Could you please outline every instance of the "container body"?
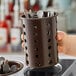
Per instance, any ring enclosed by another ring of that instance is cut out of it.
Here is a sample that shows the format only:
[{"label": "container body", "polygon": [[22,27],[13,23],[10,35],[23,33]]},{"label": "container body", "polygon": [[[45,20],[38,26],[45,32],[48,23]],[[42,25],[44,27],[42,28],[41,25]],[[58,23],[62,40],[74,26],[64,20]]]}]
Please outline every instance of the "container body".
[{"label": "container body", "polygon": [[57,18],[56,16],[52,16],[52,17],[36,18],[24,18],[22,19],[23,25],[24,37],[25,45],[24,50],[25,48],[25,54],[26,58],[25,56],[26,60],[25,58],[26,62],[26,65],[32,68],[41,68],[46,67],[53,66],[58,63],[58,58],[57,43],[56,39],[57,35]]}]

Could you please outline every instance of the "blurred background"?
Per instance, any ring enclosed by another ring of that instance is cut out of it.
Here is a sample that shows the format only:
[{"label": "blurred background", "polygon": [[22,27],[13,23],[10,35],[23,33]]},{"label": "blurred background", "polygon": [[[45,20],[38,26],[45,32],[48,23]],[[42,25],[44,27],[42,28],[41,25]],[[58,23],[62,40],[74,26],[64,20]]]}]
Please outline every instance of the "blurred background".
[{"label": "blurred background", "polygon": [[20,19],[20,15],[22,15],[25,10],[30,10],[30,9],[34,11],[43,10],[51,11],[55,11],[58,12],[58,23],[57,21],[58,27],[57,25],[58,30],[66,32],[69,34],[72,33],[70,34],[75,34],[76,32],[76,0],[0,0],[0,53],[8,53],[12,52],[10,53],[17,52],[15,53],[19,52],[23,52],[23,50],[21,46],[21,38],[20,38],[22,31],[22,24]]}]

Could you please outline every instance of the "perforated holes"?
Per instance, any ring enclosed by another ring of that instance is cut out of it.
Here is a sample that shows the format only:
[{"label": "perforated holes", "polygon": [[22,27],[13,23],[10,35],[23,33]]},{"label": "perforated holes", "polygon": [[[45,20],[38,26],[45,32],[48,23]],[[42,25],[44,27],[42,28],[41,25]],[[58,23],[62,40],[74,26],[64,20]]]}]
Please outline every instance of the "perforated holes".
[{"label": "perforated holes", "polygon": [[37,36],[38,34],[39,33],[34,33],[34,36]]},{"label": "perforated holes", "polygon": [[26,16],[24,15],[21,16],[24,18],[26,18]]},{"label": "perforated holes", "polygon": [[38,51],[38,48],[33,49],[36,51]]},{"label": "perforated holes", "polygon": [[51,23],[49,21],[47,25],[48,29],[47,35],[51,35],[51,30],[50,32],[51,27]]},{"label": "perforated holes", "polygon": [[48,39],[48,42],[51,42],[51,39]]},{"label": "perforated holes", "polygon": [[[51,25],[49,21],[47,25],[48,29],[48,33],[47,31],[48,39],[48,45],[52,43],[49,42],[51,42],[51,38],[50,37],[51,33],[50,29],[51,31]],[[48,55],[49,59],[51,56],[50,52],[51,46],[48,46]],[[48,63],[49,63],[49,62],[48,61]]]},{"label": "perforated holes", "polygon": [[41,64],[39,63],[35,63],[36,66],[41,66]]},{"label": "perforated holes", "polygon": [[49,52],[48,57],[51,57],[51,54]]},{"label": "perforated holes", "polygon": [[34,57],[38,58],[40,56],[37,55]]},{"label": "perforated holes", "polygon": [[28,66],[29,62],[27,58],[28,58],[28,54],[26,52],[26,66],[27,64]]},{"label": "perforated holes", "polygon": [[37,27],[38,26],[34,25],[34,29],[37,29]]},{"label": "perforated holes", "polygon": [[23,24],[24,29],[25,28],[25,24]]},{"label": "perforated holes", "polygon": [[24,40],[26,42],[27,42],[25,38]]},{"label": "perforated holes", "polygon": [[49,51],[51,48],[51,46],[48,46]]},{"label": "perforated holes", "polygon": [[26,57],[28,57],[28,54],[26,52]]},{"label": "perforated holes", "polygon": [[39,65],[40,66],[41,66],[40,62]]},{"label": "perforated holes", "polygon": [[49,31],[46,33],[49,35],[51,35],[51,32]]},{"label": "perforated holes", "polygon": [[25,46],[26,51],[27,50],[27,46]]},{"label": "perforated holes", "polygon": [[52,64],[53,63],[51,59],[50,61],[47,62],[50,64]]},{"label": "perforated holes", "polygon": [[37,40],[34,40],[35,43],[37,43]]},{"label": "perforated holes", "polygon": [[26,32],[24,32],[24,35],[26,35]]},{"label": "perforated holes", "polygon": [[27,66],[29,63],[29,61],[27,59],[26,62]]},{"label": "perforated holes", "polygon": [[[34,36],[37,36],[39,34],[36,32],[35,31]],[[37,29],[37,27],[38,26],[34,25],[34,29]]]}]

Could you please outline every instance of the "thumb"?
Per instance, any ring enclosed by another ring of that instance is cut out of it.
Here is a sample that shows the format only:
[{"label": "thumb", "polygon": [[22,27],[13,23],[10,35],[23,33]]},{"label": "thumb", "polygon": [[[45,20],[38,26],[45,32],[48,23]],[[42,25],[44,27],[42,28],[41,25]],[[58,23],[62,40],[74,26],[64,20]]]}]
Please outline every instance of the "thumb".
[{"label": "thumb", "polygon": [[66,52],[67,50],[66,51],[67,47],[66,48],[67,40],[67,34],[66,33],[62,31],[58,31],[57,33],[57,37],[58,47],[58,51],[61,52]]}]

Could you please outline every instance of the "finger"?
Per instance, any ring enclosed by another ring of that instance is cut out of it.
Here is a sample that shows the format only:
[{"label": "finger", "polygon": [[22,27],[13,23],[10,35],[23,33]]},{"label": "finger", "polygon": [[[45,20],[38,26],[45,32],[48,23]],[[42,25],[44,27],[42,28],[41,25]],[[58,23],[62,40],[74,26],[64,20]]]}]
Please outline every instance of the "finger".
[{"label": "finger", "polygon": [[24,42],[22,42],[22,48],[24,48]]},{"label": "finger", "polygon": [[65,32],[59,31],[57,33],[57,40],[59,41],[63,40],[65,34],[63,33]]},{"label": "finger", "polygon": [[63,52],[63,46],[58,46],[58,51],[59,53]]},{"label": "finger", "polygon": [[65,35],[65,33],[61,31],[58,31],[57,34],[57,38],[58,46],[61,47],[64,45],[64,40],[63,42]]},{"label": "finger", "polygon": [[21,39],[24,40],[24,36],[25,35],[21,34]]},{"label": "finger", "polygon": [[62,38],[60,34],[58,32],[57,37],[58,42],[59,41],[63,39]]}]

